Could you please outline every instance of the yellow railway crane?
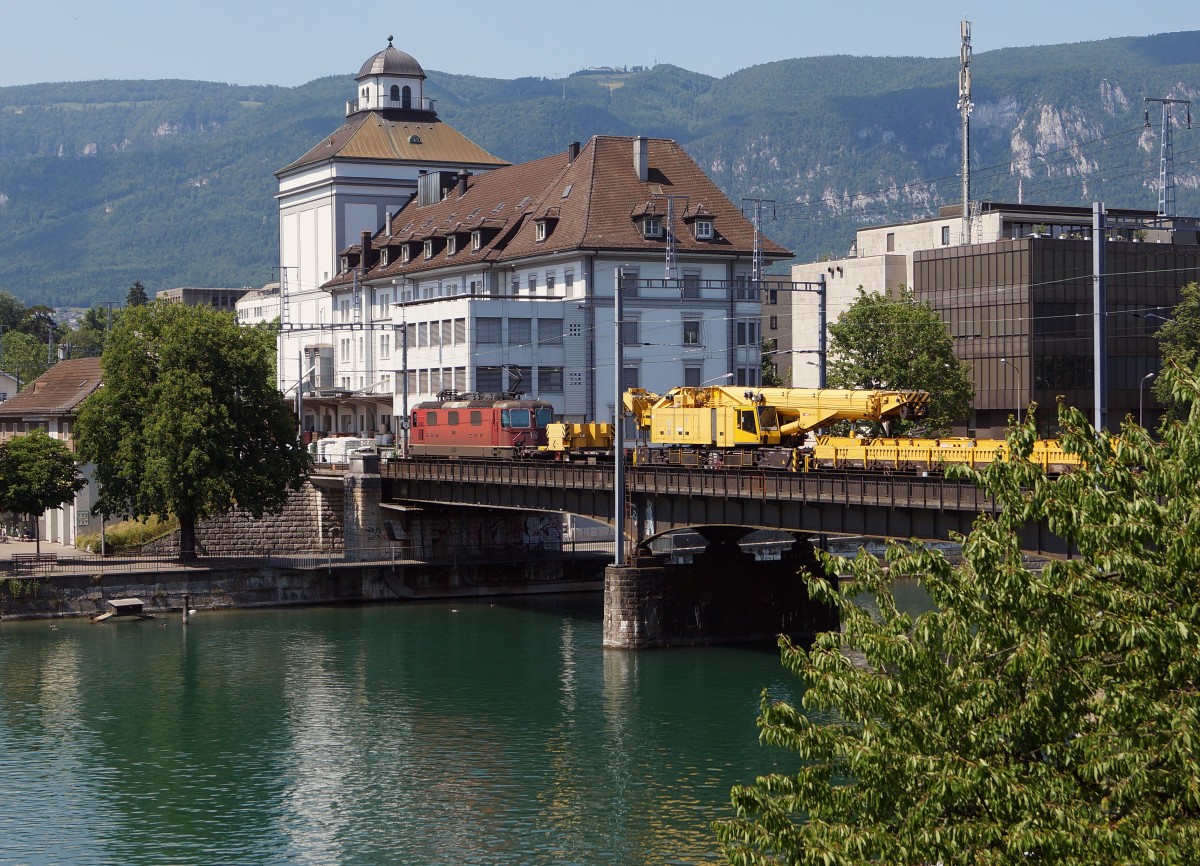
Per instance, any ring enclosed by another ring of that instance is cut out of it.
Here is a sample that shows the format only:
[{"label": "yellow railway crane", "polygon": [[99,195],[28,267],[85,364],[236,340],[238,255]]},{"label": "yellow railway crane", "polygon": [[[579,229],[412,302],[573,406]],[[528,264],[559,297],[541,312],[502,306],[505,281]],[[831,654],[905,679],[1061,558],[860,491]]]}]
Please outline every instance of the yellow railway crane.
[{"label": "yellow railway crane", "polygon": [[636,419],[642,443],[637,451],[641,461],[699,465],[702,460],[731,466],[764,465],[783,468],[793,465],[795,449],[804,444],[806,433],[840,421],[870,421],[884,424],[896,418],[911,418],[923,415],[930,399],[927,392],[868,389],[808,389],[716,387],[677,387],[661,396],[636,388],[625,393],[623,403]]}]

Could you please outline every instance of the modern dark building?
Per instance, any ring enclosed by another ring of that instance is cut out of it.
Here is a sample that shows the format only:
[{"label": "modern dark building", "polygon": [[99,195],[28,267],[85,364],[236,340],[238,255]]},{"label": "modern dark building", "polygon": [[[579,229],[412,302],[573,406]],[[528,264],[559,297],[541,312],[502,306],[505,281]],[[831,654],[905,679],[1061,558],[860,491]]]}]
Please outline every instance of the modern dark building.
[{"label": "modern dark building", "polygon": [[[981,435],[1000,434],[1012,417],[1033,401],[1038,405],[1038,430],[1046,435],[1056,432],[1058,397],[1094,417],[1094,254],[1091,209],[1048,207],[1042,221],[1029,223],[1029,207],[983,203],[986,209],[1020,211],[1025,219],[1005,225],[1001,233],[1010,239],[914,251],[912,264],[914,293],[943,317],[955,339],[957,356],[971,362],[976,393],[974,416],[965,432]],[[1183,285],[1200,278],[1200,253],[1196,219],[1160,219],[1150,211],[1109,211],[1105,260],[1106,426],[1115,430],[1126,416],[1151,418],[1162,412],[1150,387],[1161,366],[1155,332],[1171,316]]]}]

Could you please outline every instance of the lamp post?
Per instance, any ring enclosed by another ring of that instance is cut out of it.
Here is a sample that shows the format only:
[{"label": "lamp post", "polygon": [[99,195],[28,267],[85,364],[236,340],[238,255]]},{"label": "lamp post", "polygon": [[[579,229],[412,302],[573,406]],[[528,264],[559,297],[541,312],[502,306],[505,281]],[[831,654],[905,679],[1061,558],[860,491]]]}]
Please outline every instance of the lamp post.
[{"label": "lamp post", "polygon": [[720,381],[727,381],[733,378],[734,374],[730,371],[719,376],[711,378],[700,383],[698,387],[702,387]]},{"label": "lamp post", "polygon": [[1156,376],[1156,372],[1150,372],[1140,379],[1139,386],[1139,411],[1138,420],[1139,426],[1144,427],[1143,415],[1144,397],[1144,387],[1146,382],[1150,379]]},{"label": "lamp post", "polygon": [[1001,363],[1010,367],[1015,371],[1016,377],[1016,386],[1015,390],[1016,396],[1016,406],[1017,426],[1021,425],[1020,389],[1021,381],[1021,371],[1016,365],[1005,357],[1000,358]]}]

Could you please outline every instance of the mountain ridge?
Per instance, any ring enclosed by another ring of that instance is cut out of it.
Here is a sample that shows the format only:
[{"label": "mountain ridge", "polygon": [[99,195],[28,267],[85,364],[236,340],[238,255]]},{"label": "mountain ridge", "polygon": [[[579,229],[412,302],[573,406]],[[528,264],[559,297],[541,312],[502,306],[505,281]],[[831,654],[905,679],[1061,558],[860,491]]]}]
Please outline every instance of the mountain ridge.
[{"label": "mountain ridge", "polygon": [[[277,246],[274,174],[340,125],[354,76],[322,76],[296,88],[177,80],[50,83],[0,87],[0,288],[26,301],[79,306],[122,299],[129,284],[140,278],[151,291],[183,285],[258,285],[272,278]],[[610,87],[592,77],[494,79],[429,71],[426,94],[438,100],[439,116],[495,155],[516,163],[553,153],[598,133],[674,137],[735,203],[744,197],[774,199],[776,218],[764,232],[806,260],[849,247],[856,227],[923,217],[959,200],[960,129],[957,102],[958,59],[841,56],[770,61],[717,78],[666,64],[624,76]],[[1156,208],[1158,174],[1158,107],[1143,126],[1143,96],[1193,98],[1200,81],[1200,31],[982,52],[973,57],[972,198],[1050,203]],[[1200,143],[1183,126],[1181,113],[1175,129],[1175,172],[1179,213],[1200,215]]]}]

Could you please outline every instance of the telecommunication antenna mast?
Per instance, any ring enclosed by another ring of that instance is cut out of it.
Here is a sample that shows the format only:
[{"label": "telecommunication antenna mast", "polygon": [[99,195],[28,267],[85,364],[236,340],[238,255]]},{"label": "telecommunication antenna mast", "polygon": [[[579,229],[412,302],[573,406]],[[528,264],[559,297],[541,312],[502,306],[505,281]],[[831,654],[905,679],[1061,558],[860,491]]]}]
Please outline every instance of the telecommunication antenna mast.
[{"label": "telecommunication antenna mast", "polygon": [[[1186,106],[1186,116],[1187,128],[1191,128],[1190,100],[1145,97],[1146,106],[1153,102],[1161,103],[1162,107],[1158,209],[1158,217],[1176,217],[1176,198],[1173,171],[1172,116],[1173,106],[1179,104]],[[1145,111],[1145,127],[1150,128],[1149,111],[1148,106]]]},{"label": "telecommunication antenna mast", "polygon": [[969,119],[973,104],[971,100],[971,74],[970,67],[972,55],[971,40],[971,23],[965,19],[960,22],[961,45],[960,50],[959,99],[958,106],[961,113],[962,131],[962,243],[966,244],[971,242],[970,193],[969,128]]}]

